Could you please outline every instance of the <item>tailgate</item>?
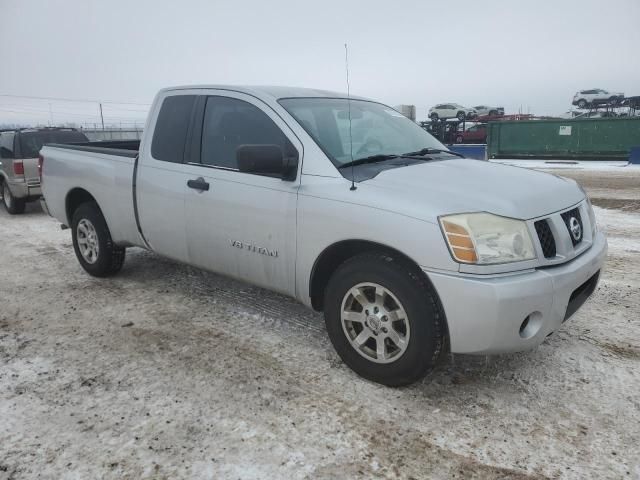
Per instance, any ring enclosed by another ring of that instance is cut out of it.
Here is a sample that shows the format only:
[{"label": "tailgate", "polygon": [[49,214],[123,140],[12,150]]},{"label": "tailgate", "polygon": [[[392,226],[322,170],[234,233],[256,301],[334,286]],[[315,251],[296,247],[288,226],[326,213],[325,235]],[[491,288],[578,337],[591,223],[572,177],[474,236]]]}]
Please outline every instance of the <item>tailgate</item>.
[{"label": "tailgate", "polygon": [[35,186],[40,185],[40,179],[38,169],[38,158],[30,158],[22,160],[24,167],[24,177],[27,184],[31,186]]}]

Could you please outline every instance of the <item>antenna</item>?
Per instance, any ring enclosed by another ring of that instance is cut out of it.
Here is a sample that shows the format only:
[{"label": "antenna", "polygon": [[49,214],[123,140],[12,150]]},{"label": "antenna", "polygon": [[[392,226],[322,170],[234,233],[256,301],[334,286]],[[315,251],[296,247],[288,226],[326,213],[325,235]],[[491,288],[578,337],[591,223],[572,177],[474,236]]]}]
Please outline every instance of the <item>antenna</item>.
[{"label": "antenna", "polygon": [[352,126],[351,106],[350,89],[349,75],[348,56],[348,48],[347,43],[344,44],[345,50],[345,61],[346,77],[347,89],[348,105],[349,127],[350,152],[351,170],[351,177],[352,183],[350,189],[352,191],[356,190],[354,171],[353,156]]}]

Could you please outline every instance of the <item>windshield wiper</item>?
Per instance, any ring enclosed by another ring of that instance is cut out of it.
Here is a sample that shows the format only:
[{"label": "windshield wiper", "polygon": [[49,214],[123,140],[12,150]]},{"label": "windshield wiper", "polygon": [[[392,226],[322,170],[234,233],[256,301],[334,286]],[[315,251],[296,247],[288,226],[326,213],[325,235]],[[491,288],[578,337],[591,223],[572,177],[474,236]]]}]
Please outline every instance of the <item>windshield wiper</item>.
[{"label": "windshield wiper", "polygon": [[343,164],[338,167],[340,169],[365,164],[377,163],[392,159],[399,158],[399,155],[391,154],[377,154],[366,157],[354,160]]},{"label": "windshield wiper", "polygon": [[414,152],[410,152],[402,154],[402,156],[421,156],[425,155],[441,153],[445,153],[460,157],[461,158],[465,158],[465,156],[459,153],[448,150],[429,148],[424,148]]}]

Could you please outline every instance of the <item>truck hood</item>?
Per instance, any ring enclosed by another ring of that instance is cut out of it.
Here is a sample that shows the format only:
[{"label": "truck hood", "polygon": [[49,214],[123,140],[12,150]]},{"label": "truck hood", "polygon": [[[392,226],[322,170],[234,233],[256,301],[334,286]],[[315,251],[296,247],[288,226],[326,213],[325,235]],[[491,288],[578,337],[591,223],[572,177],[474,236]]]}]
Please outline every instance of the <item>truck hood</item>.
[{"label": "truck hood", "polygon": [[389,198],[403,209],[400,213],[435,222],[440,215],[480,211],[518,219],[531,219],[549,214],[578,203],[584,199],[584,194],[575,181],[545,173],[523,168],[470,159],[454,159],[427,162],[410,166],[385,170],[372,179],[361,184],[377,196],[380,189],[389,191],[392,195],[378,195],[388,201],[381,208],[389,208]]}]

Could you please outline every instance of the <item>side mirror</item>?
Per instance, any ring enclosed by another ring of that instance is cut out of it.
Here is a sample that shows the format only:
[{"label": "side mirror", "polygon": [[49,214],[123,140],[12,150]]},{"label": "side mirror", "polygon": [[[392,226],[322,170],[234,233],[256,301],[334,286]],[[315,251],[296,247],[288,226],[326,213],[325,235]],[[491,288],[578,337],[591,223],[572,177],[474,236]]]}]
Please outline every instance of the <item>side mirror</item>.
[{"label": "side mirror", "polygon": [[283,178],[283,180],[295,180],[298,166],[298,159],[297,152],[293,155],[285,157],[281,147],[277,145],[263,144],[257,144],[253,145],[240,145],[236,151],[236,156],[238,168],[240,172]]}]

